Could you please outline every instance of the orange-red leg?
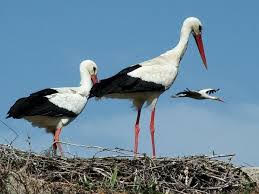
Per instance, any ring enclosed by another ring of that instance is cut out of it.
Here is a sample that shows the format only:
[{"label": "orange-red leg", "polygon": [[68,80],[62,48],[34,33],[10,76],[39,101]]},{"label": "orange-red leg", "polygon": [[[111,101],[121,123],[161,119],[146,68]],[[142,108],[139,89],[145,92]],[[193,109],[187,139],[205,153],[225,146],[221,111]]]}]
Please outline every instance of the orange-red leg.
[{"label": "orange-red leg", "polygon": [[53,146],[52,144],[53,148],[54,155],[56,155],[57,146],[55,142],[55,138],[53,141]]},{"label": "orange-red leg", "polygon": [[62,157],[63,155],[63,150],[61,145],[59,145],[61,144],[56,142],[59,142],[59,138],[62,128],[57,128],[56,132],[55,130],[54,140],[53,147],[55,154],[58,147],[59,150]]},{"label": "orange-red leg", "polygon": [[150,128],[151,139],[152,145],[152,155],[154,159],[156,156],[155,146],[154,135],[155,130],[154,126],[155,114],[155,107],[152,111],[151,115]]},{"label": "orange-red leg", "polygon": [[135,138],[134,151],[134,155],[136,156],[138,152],[138,146],[139,134],[140,130],[139,123],[141,113],[141,109],[142,108],[138,109],[137,117],[135,125]]}]

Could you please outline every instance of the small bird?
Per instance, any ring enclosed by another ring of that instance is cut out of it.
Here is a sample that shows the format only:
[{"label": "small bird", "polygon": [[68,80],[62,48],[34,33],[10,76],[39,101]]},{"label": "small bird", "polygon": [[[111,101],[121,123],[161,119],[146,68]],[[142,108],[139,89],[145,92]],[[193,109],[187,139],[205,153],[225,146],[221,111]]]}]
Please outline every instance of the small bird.
[{"label": "small bird", "polygon": [[185,88],[187,89],[182,92],[180,92],[175,95],[171,96],[172,98],[176,98],[187,97],[199,100],[208,99],[214,100],[222,102],[224,102],[223,100],[218,97],[214,96],[212,96],[209,94],[213,94],[220,90],[221,89],[210,89],[212,88],[197,90],[190,90],[187,88]]},{"label": "small bird", "polygon": [[83,110],[87,102],[92,86],[98,82],[97,75],[97,65],[93,61],[89,60],[85,60],[80,63],[80,69],[81,81],[79,87],[48,88],[31,94],[27,97],[22,98],[18,99],[10,109],[7,114],[7,118],[21,119],[22,118],[30,122],[34,126],[41,128],[45,128],[47,133],[48,131],[54,135],[54,140],[53,147],[54,153],[56,156],[56,151],[58,146],[61,155],[63,155],[62,147],[59,143],[59,136],[63,127],[67,125],[77,117]]},{"label": "small bird", "polygon": [[152,59],[128,67],[111,77],[101,80],[99,84],[94,85],[91,91],[91,97],[95,97],[99,98],[104,97],[110,98],[127,99],[131,100],[137,111],[137,117],[135,125],[135,134],[134,153],[136,157],[138,150],[138,141],[140,128],[139,125],[141,110],[144,103],[151,106],[150,130],[152,146],[152,154],[154,158],[156,156],[154,136],[155,128],[154,129],[155,113],[155,109],[159,96],[164,92],[169,89],[174,82],[177,76],[180,62],[187,48],[189,37],[192,33],[194,37],[203,62],[206,69],[207,69],[207,64],[202,39],[202,25],[199,19],[194,17],[189,17],[184,20],[181,30],[180,39],[176,47]]}]

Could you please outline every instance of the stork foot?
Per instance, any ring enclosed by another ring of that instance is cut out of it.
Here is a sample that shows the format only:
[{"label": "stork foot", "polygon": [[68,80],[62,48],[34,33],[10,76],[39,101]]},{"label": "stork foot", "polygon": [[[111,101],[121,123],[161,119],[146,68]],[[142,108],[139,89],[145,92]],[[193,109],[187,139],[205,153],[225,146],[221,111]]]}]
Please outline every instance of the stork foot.
[{"label": "stork foot", "polygon": [[60,154],[61,157],[65,156],[64,155],[62,147],[60,143],[59,144],[59,139],[58,141],[54,140],[53,145],[53,152],[56,157],[57,155],[57,148],[59,150]]},{"label": "stork foot", "polygon": [[53,156],[56,156],[57,154],[57,143],[56,145],[55,140],[52,146],[53,148]]},{"label": "stork foot", "polygon": [[57,130],[55,132],[54,138],[53,149],[55,153],[58,147],[58,149],[59,149],[61,157],[63,157],[64,156],[62,147],[60,143],[59,142],[59,136],[61,132],[61,129],[63,128],[57,128]]}]

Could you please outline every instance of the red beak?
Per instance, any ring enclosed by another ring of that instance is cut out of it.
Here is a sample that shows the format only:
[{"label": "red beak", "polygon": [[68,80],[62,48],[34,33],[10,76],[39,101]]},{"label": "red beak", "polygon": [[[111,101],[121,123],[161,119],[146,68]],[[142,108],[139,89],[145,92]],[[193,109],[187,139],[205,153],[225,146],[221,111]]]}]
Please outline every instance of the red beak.
[{"label": "red beak", "polygon": [[194,37],[199,51],[204,65],[207,70],[208,68],[207,63],[204,50],[203,43],[202,39],[201,34],[195,35],[194,33]]},{"label": "red beak", "polygon": [[97,75],[91,75],[91,79],[93,84],[94,85],[99,82],[98,77],[97,79]]}]

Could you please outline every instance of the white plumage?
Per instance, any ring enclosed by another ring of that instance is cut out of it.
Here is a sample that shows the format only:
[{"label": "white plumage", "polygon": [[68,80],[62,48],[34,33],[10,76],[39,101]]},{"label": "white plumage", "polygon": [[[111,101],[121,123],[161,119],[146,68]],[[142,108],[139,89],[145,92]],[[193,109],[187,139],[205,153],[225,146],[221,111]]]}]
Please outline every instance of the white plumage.
[{"label": "white plumage", "polygon": [[109,78],[102,80],[91,89],[91,96],[125,99],[132,100],[133,104],[136,108],[138,112],[135,128],[135,142],[134,151],[136,155],[138,150],[139,122],[142,107],[145,102],[151,107],[152,112],[151,114],[150,129],[152,145],[152,153],[155,158],[154,127],[155,108],[159,96],[172,85],[177,76],[179,68],[179,64],[186,50],[190,34],[192,33],[196,41],[201,57],[206,68],[207,68],[207,64],[201,36],[202,26],[200,20],[194,17],[188,17],[183,23],[179,42],[175,48],[157,57],[147,61],[125,68],[115,75]]},{"label": "white plumage", "polygon": [[189,90],[188,88],[182,92],[177,93],[177,94],[172,96],[172,98],[176,98],[187,97],[199,100],[210,99],[210,100],[214,100],[222,102],[224,102],[223,100],[218,97],[209,95],[217,92],[217,91],[221,90],[219,89],[214,89],[210,88],[198,90]]},{"label": "white plumage", "polygon": [[140,64],[142,67],[135,70],[126,74],[128,75],[135,78],[140,78],[140,79],[148,82],[152,82],[156,84],[160,84],[164,86],[166,90],[168,88],[172,85],[172,84],[177,75],[178,71],[179,70],[175,67],[169,64],[167,64],[166,60],[162,59],[166,57],[161,56],[159,57],[154,59],[154,60],[146,62],[140,63]]},{"label": "white plumage", "polygon": [[46,96],[49,100],[49,101],[58,106],[62,108],[66,109],[75,113],[76,114],[80,114],[84,108],[86,104],[89,95],[89,91],[85,94],[80,93],[80,89],[82,88],[78,87],[80,88],[53,88],[53,89],[58,91],[58,93]]},{"label": "white plumage", "polygon": [[89,90],[87,95],[84,95],[80,94],[80,87],[76,88],[49,88],[58,92],[56,93],[44,96],[48,99],[49,103],[50,102],[58,108],[64,109],[71,112],[71,113],[76,115],[75,116],[71,115],[67,115],[60,110],[55,116],[46,116],[49,114],[53,111],[51,107],[50,109],[45,112],[40,114],[41,115],[25,116],[24,119],[25,119],[32,123],[33,126],[36,126],[40,128],[45,128],[47,132],[50,132],[54,134],[57,128],[61,128],[67,125],[76,118],[76,116],[80,114],[86,105],[88,98],[89,94]]},{"label": "white plumage", "polygon": [[53,133],[54,137],[54,142],[53,146],[55,153],[58,146],[62,155],[62,150],[61,146],[62,145],[55,143],[59,141],[59,136],[62,128],[67,125],[77,117],[83,110],[87,102],[92,86],[98,81],[97,76],[97,66],[92,60],[86,60],[80,63],[80,69],[81,81],[79,87],[50,88],[45,89],[31,94],[30,96],[18,99],[8,112],[7,118],[12,117],[16,119],[23,118],[32,123],[33,126],[36,126],[41,128],[45,128],[47,132]]}]

